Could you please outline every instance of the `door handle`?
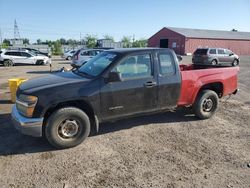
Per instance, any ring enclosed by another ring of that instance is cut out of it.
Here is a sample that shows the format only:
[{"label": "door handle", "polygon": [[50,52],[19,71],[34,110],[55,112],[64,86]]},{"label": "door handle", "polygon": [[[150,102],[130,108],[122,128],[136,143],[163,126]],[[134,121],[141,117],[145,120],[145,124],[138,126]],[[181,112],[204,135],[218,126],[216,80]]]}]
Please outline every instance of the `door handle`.
[{"label": "door handle", "polygon": [[150,82],[147,82],[143,85],[147,88],[150,88],[156,86],[157,84],[157,83],[153,81],[148,81]]}]

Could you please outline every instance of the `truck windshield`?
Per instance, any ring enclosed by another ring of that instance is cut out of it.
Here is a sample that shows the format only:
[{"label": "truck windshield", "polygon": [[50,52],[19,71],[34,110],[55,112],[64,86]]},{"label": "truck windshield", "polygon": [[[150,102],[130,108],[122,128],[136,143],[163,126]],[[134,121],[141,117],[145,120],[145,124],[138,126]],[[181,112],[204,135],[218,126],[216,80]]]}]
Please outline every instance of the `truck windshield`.
[{"label": "truck windshield", "polygon": [[117,56],[118,55],[112,52],[103,52],[91,59],[86,63],[80,67],[78,71],[81,73],[92,76],[94,77],[99,75],[115,60]]}]

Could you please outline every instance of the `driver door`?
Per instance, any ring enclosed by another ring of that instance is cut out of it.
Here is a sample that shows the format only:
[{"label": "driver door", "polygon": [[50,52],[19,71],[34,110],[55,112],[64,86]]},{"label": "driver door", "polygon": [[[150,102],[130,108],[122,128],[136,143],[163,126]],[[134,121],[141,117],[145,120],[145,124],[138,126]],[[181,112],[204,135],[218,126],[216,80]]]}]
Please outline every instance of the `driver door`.
[{"label": "driver door", "polygon": [[113,68],[111,72],[116,72],[120,73],[121,77],[121,81],[115,82],[110,82],[105,84],[101,89],[101,109],[102,119],[106,120],[109,119],[113,119],[124,116],[133,115],[133,114],[151,111],[155,109],[157,105],[157,82],[154,74],[153,69],[152,57],[150,53],[141,53],[137,54],[129,55],[124,58]]}]

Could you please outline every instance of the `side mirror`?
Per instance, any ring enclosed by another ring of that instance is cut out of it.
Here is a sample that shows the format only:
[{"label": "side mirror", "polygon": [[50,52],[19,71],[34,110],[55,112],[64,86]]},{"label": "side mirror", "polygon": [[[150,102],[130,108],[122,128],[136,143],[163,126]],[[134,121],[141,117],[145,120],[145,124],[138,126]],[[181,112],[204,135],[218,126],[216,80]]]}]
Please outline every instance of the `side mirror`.
[{"label": "side mirror", "polygon": [[229,56],[233,56],[235,54],[231,53],[230,52]]},{"label": "side mirror", "polygon": [[179,62],[183,60],[181,59],[183,59],[181,55],[177,55],[177,58]]},{"label": "side mirror", "polygon": [[121,73],[117,72],[109,72],[107,80],[109,82],[118,82],[122,81],[121,77]]}]

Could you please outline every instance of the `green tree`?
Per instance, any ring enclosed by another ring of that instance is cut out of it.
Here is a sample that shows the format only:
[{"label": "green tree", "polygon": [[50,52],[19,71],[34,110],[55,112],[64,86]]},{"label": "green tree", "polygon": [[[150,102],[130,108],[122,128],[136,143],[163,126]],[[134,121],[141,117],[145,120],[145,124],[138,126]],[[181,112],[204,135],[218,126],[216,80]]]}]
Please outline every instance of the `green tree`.
[{"label": "green tree", "polygon": [[60,42],[63,46],[64,45],[67,43],[66,39],[62,38],[61,37]]},{"label": "green tree", "polygon": [[42,40],[41,39],[37,39],[37,44],[42,44]]},{"label": "green tree", "polygon": [[123,47],[126,48],[132,47],[131,46],[131,37],[129,36],[123,36],[122,40],[120,41],[123,43]]},{"label": "green tree", "polygon": [[3,42],[0,47],[1,50],[1,48],[5,49],[9,47],[9,45],[8,44]]},{"label": "green tree", "polygon": [[97,41],[97,37],[94,35],[89,35],[89,34],[85,36],[86,46],[89,48],[94,48],[96,45]]},{"label": "green tree", "polygon": [[29,41],[29,39],[25,38],[23,40],[23,44],[30,44]]},{"label": "green tree", "polygon": [[67,44],[72,48],[73,48],[77,47],[78,41],[72,39],[68,39],[70,40],[67,40]]},{"label": "green tree", "polygon": [[60,40],[56,40],[58,41],[53,42],[51,50],[52,50],[52,54],[55,55],[61,55],[62,53],[62,46],[60,42]]},{"label": "green tree", "polygon": [[132,47],[147,47],[147,40],[145,39],[139,39],[141,40],[136,40],[132,43]]},{"label": "green tree", "polygon": [[103,36],[104,39],[111,40],[113,43],[114,41],[114,37],[110,35],[107,34]]},{"label": "green tree", "polygon": [[3,43],[5,43],[5,45],[10,46],[10,40],[6,39],[5,40],[4,38]]}]

